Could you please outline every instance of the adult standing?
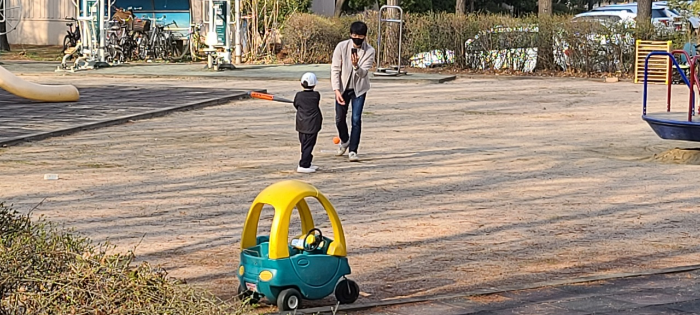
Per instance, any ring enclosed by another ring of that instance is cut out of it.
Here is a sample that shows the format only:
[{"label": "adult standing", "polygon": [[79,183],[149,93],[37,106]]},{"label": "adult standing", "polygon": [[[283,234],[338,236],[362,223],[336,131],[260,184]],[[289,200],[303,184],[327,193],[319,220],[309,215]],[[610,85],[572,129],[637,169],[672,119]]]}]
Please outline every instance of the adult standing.
[{"label": "adult standing", "polygon": [[[352,162],[359,161],[358,150],[361,134],[361,117],[366,99],[366,95],[370,88],[369,72],[373,65],[375,54],[375,49],[365,41],[368,29],[366,24],[358,20],[350,25],[350,39],[340,42],[334,50],[331,69],[331,83],[335,93],[336,124],[341,142],[336,155],[341,156],[349,150],[348,159]],[[352,129],[348,134],[347,115],[349,107],[353,107],[351,121]]]}]

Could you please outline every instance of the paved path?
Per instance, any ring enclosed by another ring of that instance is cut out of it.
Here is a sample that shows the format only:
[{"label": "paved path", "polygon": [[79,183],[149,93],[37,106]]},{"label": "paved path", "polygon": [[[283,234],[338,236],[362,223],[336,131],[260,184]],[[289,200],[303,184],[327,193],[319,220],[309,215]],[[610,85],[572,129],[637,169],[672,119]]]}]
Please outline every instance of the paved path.
[{"label": "paved path", "polygon": [[[83,76],[132,77],[146,78],[151,77],[205,78],[263,80],[283,80],[298,81],[305,72],[314,72],[320,80],[330,79],[330,65],[326,64],[296,65],[240,65],[237,70],[217,71],[203,69],[204,65],[199,63],[142,63],[126,64],[95,70],[88,70],[73,72],[61,71],[55,72],[59,63],[51,62],[27,62],[5,61],[3,67],[16,74],[21,75],[51,74],[60,75]],[[373,76],[372,80],[376,82],[408,82],[439,83],[454,80],[457,76],[426,73],[410,73],[406,75],[397,77],[389,76]]]},{"label": "paved path", "polygon": [[247,96],[247,92],[240,90],[189,88],[107,86],[97,87],[78,87],[82,98],[77,102],[53,103],[40,103],[24,99],[10,94],[0,89],[0,146],[12,145],[20,142],[38,140],[63,135],[82,130],[98,128],[139,119],[161,116],[175,111],[192,109],[221,104]]}]

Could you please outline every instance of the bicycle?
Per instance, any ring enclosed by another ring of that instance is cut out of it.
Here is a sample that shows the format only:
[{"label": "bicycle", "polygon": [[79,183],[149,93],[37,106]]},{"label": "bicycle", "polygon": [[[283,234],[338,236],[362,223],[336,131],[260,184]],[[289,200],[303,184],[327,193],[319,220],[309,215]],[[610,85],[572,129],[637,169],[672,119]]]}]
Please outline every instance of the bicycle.
[{"label": "bicycle", "polygon": [[[183,50],[178,43],[179,41],[175,36],[175,32],[169,30],[164,33],[165,37],[164,58],[170,61],[178,60],[182,59],[184,55]],[[177,28],[177,25],[174,21],[173,23]]]},{"label": "bicycle", "polygon": [[63,43],[63,51],[64,55],[69,47],[76,47],[78,41],[80,41],[81,34],[80,33],[80,27],[78,23],[77,25],[78,20],[74,18],[70,18],[66,17],[65,20],[73,21],[76,22],[75,30],[73,27],[74,23],[66,23],[66,25],[69,29],[67,30],[67,34],[64,38]]},{"label": "bicycle", "polygon": [[200,31],[203,24],[202,22],[195,24],[191,25],[190,31],[186,40],[188,41],[187,46],[188,49],[183,56],[188,53],[189,53],[192,61],[197,61],[206,59],[208,55],[200,53],[203,50],[200,48],[207,47],[202,43],[202,39]]},{"label": "bicycle", "polygon": [[110,28],[107,34],[107,62],[117,62],[119,63],[127,61],[126,60],[127,53],[125,53],[126,40],[127,34],[126,25],[121,21],[116,20],[114,21],[110,21]]},{"label": "bicycle", "polygon": [[170,24],[166,25],[159,25],[154,22],[158,20],[154,20],[153,19],[154,23],[152,23],[150,33],[145,34],[138,42],[139,57],[144,60],[149,59],[156,59],[160,58],[164,56],[164,51],[166,44],[165,36],[164,32],[164,28],[170,25],[174,24],[174,22]]}]

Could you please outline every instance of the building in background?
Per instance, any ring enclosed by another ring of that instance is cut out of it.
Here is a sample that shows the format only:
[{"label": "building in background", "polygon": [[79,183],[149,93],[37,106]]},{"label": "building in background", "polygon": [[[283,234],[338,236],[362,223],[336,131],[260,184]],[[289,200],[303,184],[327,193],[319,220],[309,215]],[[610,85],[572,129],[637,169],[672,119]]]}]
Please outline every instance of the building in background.
[{"label": "building in background", "polygon": [[[62,45],[67,29],[66,23],[72,22],[65,19],[78,16],[75,2],[80,0],[6,0],[9,8],[21,6],[22,18],[16,30],[8,33],[8,39],[11,44],[40,45]],[[203,16],[202,7],[202,0],[116,0],[112,12],[117,8],[133,8],[136,18],[149,18],[158,20],[158,24],[167,24],[175,21],[178,26],[170,29],[179,32],[182,36],[186,36],[191,23],[201,22]],[[335,0],[313,0],[311,9],[315,14],[333,16],[335,5]],[[8,10],[8,19],[17,21],[19,10]]]},{"label": "building in background", "polygon": [[[11,44],[42,45],[62,45],[67,28],[65,17],[75,17],[76,13],[76,8],[72,0],[7,0],[6,4],[8,8],[19,7],[21,6],[22,18],[18,25],[16,30],[8,33],[8,39]],[[15,22],[18,18],[19,10],[8,10],[8,19]]]},{"label": "building in background", "polygon": [[319,15],[331,17],[334,15],[335,8],[336,2],[335,4],[335,0],[313,0],[312,3],[311,9],[312,13]]}]

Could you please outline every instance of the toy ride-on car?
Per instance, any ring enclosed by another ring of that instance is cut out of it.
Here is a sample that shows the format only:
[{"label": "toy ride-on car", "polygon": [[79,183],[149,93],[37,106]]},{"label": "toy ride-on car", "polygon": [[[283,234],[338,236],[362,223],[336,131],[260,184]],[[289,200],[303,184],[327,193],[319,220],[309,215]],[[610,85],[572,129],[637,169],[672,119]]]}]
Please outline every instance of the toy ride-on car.
[{"label": "toy ride-on car", "polygon": [[[281,311],[293,310],[300,307],[302,298],[309,300],[321,299],[333,293],[341,305],[355,302],[359,295],[359,286],[353,281],[346,278],[351,272],[346,255],[346,245],[341,222],[334,208],[327,198],[311,185],[297,180],[287,180],[268,186],[255,199],[249,211],[244,225],[241,243],[240,266],[237,274],[240,282],[239,295],[256,300],[263,297],[272,303],[276,303]],[[308,197],[317,199],[327,212],[332,228],[335,240],[322,235],[322,231],[315,227],[309,206],[304,199]],[[264,205],[271,205],[274,209],[274,216],[269,236],[257,236],[258,221]],[[290,219],[295,207],[300,215],[302,234],[292,238],[288,245]]]}]

